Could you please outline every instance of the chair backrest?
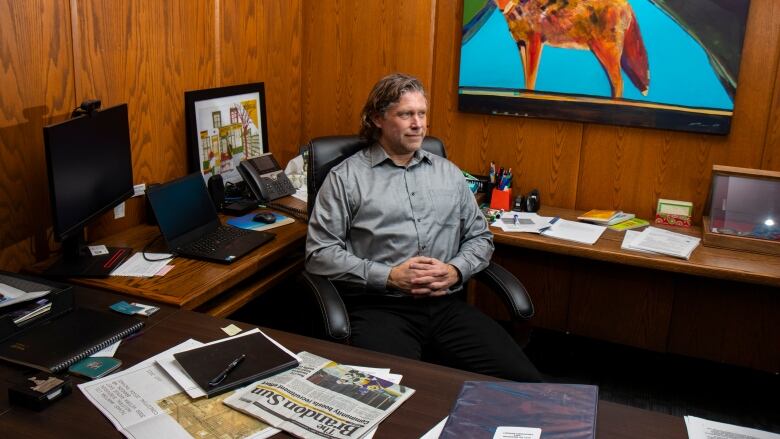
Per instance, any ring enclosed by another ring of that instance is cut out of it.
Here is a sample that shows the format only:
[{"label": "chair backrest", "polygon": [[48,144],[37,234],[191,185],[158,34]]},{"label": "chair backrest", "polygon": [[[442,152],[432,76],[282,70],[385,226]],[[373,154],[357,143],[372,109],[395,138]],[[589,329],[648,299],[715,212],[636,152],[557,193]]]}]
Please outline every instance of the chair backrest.
[{"label": "chair backrest", "polygon": [[[345,136],[346,135],[336,136],[319,137],[311,140],[307,146],[308,154],[307,172],[308,212],[310,216],[315,202],[317,193],[329,171],[338,164],[363,148],[370,145],[355,135]],[[422,149],[445,158],[446,154],[443,143],[436,137],[426,136],[423,141]]]}]

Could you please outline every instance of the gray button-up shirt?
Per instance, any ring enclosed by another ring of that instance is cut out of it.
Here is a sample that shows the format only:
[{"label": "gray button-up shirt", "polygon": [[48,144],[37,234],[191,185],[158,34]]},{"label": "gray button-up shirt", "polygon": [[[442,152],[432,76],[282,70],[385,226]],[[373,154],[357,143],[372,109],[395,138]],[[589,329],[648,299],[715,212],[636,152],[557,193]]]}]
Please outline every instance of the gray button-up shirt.
[{"label": "gray button-up shirt", "polygon": [[320,188],[309,223],[306,247],[306,268],[309,272],[347,283],[356,290],[382,294],[399,295],[385,290],[390,271],[395,266],[414,256],[429,256],[453,265],[461,272],[463,282],[487,266],[493,251],[492,235],[460,170],[448,160],[422,150],[416,151],[407,167],[395,165],[378,143],[358,152],[332,169]]}]

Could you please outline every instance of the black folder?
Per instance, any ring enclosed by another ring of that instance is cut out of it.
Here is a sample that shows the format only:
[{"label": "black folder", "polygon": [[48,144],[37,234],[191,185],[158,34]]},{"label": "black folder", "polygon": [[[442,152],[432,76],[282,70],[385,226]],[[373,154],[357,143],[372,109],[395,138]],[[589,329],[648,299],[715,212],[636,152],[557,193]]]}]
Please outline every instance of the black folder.
[{"label": "black folder", "polygon": [[143,322],[132,317],[84,308],[77,308],[60,317],[53,319],[9,339],[0,344],[0,359],[52,373],[61,371],[80,360],[120,340],[124,337],[138,330],[143,326]]},{"label": "black folder", "polygon": [[498,426],[518,426],[542,428],[542,437],[589,439],[595,438],[598,401],[598,387],[591,385],[547,383],[532,383],[477,381],[465,381],[439,437],[445,439],[466,437],[471,438],[492,438]]},{"label": "black folder", "polygon": [[[175,358],[191,378],[210,397],[241,386],[246,385],[278,373],[298,366],[299,362],[296,358],[270,340],[262,333],[258,332],[253,334],[230,339],[226,341],[174,354]],[[221,374],[232,363],[244,354],[246,356],[225,377],[218,385],[209,385],[210,381]]]}]

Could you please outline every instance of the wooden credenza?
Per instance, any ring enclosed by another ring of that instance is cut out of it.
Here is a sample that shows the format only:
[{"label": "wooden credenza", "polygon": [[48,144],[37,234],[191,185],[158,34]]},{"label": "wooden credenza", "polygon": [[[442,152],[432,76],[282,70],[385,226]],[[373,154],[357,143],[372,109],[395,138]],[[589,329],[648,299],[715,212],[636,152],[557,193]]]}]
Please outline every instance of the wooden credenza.
[{"label": "wooden credenza", "polygon": [[[747,252],[699,246],[689,260],[622,250],[620,246],[625,233],[607,229],[595,245],[587,245],[525,233],[508,233],[492,227],[495,236],[496,250],[494,259],[517,276],[526,286],[537,309],[531,325],[651,350],[685,355],[777,373],[780,369],[780,257]],[[488,295],[477,294],[474,298],[477,305],[498,317],[503,317],[501,306]],[[574,220],[580,211],[545,207],[539,214]],[[701,237],[701,228],[669,228],[674,231]]]}]

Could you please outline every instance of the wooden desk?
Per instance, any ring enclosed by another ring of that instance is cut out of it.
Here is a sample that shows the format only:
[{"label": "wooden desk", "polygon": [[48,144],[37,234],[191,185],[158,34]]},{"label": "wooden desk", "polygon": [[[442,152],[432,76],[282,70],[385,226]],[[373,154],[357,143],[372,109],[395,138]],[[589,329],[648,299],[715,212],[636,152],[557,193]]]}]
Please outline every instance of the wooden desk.
[{"label": "wooden desk", "polygon": [[[699,276],[780,287],[780,256],[768,255],[710,247],[699,245],[692,254],[690,260],[686,260],[665,256],[622,250],[621,245],[625,233],[607,229],[601,237],[594,245],[590,245],[549,238],[537,234],[505,232],[498,228],[491,227],[496,243],[591,259],[620,264]],[[540,215],[555,216],[574,221],[582,211],[549,207],[541,210]],[[665,227],[669,230],[701,238],[702,232],[700,227],[683,228],[679,227]]]},{"label": "wooden desk", "polygon": [[[270,229],[277,237],[253,252],[230,264],[219,264],[178,257],[173,260],[174,269],[162,277],[144,278],[122,277],[90,278],[74,278],[68,280],[76,284],[124,293],[135,297],[208,313],[215,316],[225,317],[292,274],[303,269],[303,249],[307,227],[305,222],[296,219],[294,223]],[[129,247],[138,252],[161,233],[157,226],[139,225],[99,241],[109,246]],[[164,241],[160,240],[148,252],[164,251]],[[34,266],[30,271],[40,273],[48,265],[44,264]]]},{"label": "wooden desk", "polygon": [[[415,394],[380,424],[376,438],[417,438],[446,416],[455,400],[464,380],[498,380],[490,377],[378,353],[283,332],[264,329],[268,334],[295,352],[305,350],[341,363],[392,368],[393,372],[403,374],[403,383],[416,390]],[[69,437],[116,438],[123,437],[83,395],[77,388],[73,393],[40,413],[7,405],[0,405],[0,429],[4,437],[23,438]],[[204,342],[226,336],[219,328],[226,326],[229,321],[190,311],[178,310],[159,319],[140,336],[120,345],[116,356],[129,366],[193,337]],[[687,435],[682,418],[601,401],[598,408],[597,438],[630,438],[635,439],[654,438],[685,439]],[[0,363],[0,377],[4,378],[22,372],[15,365]],[[4,399],[7,392],[5,381],[0,379],[0,393]],[[81,290],[79,297],[90,297],[96,293]],[[108,302],[120,299],[115,295],[107,292]],[[249,329],[250,325],[236,323],[240,328]],[[291,437],[283,433],[275,437]],[[79,378],[74,378],[75,382],[82,382]]]},{"label": "wooden desk", "polygon": [[[778,373],[780,367],[780,299],[780,256],[775,256],[700,246],[696,248],[688,261],[671,257],[624,250],[620,248],[624,233],[607,229],[596,244],[588,245],[525,233],[508,233],[492,226],[496,244],[495,260],[514,273],[526,286],[538,311],[531,322],[536,326],[656,351],[686,355]],[[475,303],[490,314],[502,318],[502,307],[488,295],[475,295]],[[544,207],[540,214],[574,220],[580,211]],[[700,228],[669,228],[674,231],[701,237]]]}]

